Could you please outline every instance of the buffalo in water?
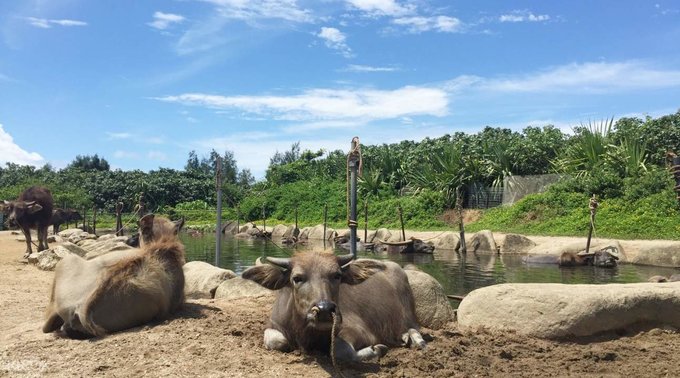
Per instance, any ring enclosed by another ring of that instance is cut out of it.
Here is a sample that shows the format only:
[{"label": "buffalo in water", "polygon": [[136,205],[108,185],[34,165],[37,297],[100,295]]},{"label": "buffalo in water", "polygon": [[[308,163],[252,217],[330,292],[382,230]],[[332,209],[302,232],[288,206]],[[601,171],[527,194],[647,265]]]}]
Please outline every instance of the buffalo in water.
[{"label": "buffalo in water", "polygon": [[15,201],[4,201],[0,206],[0,210],[8,215],[8,224],[11,226],[18,226],[22,231],[25,236],[27,248],[26,249],[26,257],[32,253],[32,243],[30,229],[36,229],[38,238],[38,251],[42,251],[48,249],[47,236],[47,230],[50,224],[53,210],[53,199],[50,191],[46,188],[37,186],[33,186],[23,191]]},{"label": "buffalo in water", "polygon": [[528,264],[557,264],[562,267],[575,266],[593,266],[603,268],[612,268],[617,266],[617,261],[619,258],[615,252],[615,247],[608,247],[589,253],[584,253],[564,252],[560,255],[535,255],[527,256],[522,260]]},{"label": "buffalo in water", "polygon": [[413,296],[406,274],[398,264],[392,262],[363,259],[352,261],[352,255],[337,256],[331,253],[306,252],[297,254],[290,258],[267,258],[267,264],[257,265],[243,272],[242,277],[252,280],[269,289],[278,291],[268,327],[264,333],[264,344],[267,349],[286,351],[300,348],[305,352],[318,351],[332,354],[334,347],[335,355],[340,360],[358,361],[384,356],[388,346],[412,345],[422,349],[426,344],[418,330]]},{"label": "buffalo in water", "polygon": [[182,267],[185,262],[184,248],[177,235],[184,222],[173,222],[150,214],[140,219],[140,248],[111,252],[88,261],[72,253],[57,264],[44,326],[42,330],[46,333],[62,329],[68,337],[81,338],[99,336],[144,324],[154,319],[163,319],[178,309],[184,303],[184,277]]}]

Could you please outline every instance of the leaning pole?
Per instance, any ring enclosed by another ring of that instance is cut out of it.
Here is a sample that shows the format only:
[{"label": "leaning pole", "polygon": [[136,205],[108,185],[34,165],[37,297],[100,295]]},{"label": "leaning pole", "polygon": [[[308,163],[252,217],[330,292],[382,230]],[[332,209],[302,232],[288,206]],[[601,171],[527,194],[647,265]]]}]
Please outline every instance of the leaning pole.
[{"label": "leaning pole", "polygon": [[222,170],[221,157],[217,156],[216,159],[216,179],[217,201],[216,228],[216,235],[215,258],[215,266],[220,267],[221,247],[221,243],[222,229],[221,225],[222,207]]},{"label": "leaning pole", "polygon": [[350,229],[350,250],[355,260],[357,257],[357,179],[361,160],[359,137],[354,137],[351,142],[351,149],[348,158],[349,180],[349,200],[349,213],[348,226]]}]

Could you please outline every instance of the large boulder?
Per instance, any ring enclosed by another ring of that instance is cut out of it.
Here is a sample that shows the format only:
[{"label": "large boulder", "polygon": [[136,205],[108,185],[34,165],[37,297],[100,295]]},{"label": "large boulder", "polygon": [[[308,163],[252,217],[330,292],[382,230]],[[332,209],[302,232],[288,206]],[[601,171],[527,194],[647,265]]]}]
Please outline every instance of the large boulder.
[{"label": "large boulder", "polygon": [[285,239],[297,238],[300,234],[300,230],[293,225],[289,225],[291,226],[288,226],[285,232],[283,233],[282,238]]},{"label": "large boulder", "polygon": [[333,239],[336,235],[335,229],[326,226],[326,232],[324,236],[324,225],[318,225],[311,228],[308,233],[307,238],[308,239],[329,240]]},{"label": "large boulder", "polygon": [[85,257],[88,260],[92,259],[99,256],[115,251],[119,251],[123,250],[132,249],[132,247],[126,243],[129,237],[125,236],[114,236],[114,237],[106,239],[102,241],[101,238],[96,241],[92,243],[81,244],[81,247],[88,251]]},{"label": "large boulder", "polygon": [[[384,228],[379,228],[378,230],[369,232],[367,235],[367,238],[366,242],[370,243],[374,243],[387,241],[391,239],[393,235],[392,234],[388,229]],[[399,237],[402,234],[398,234]]]},{"label": "large boulder", "polygon": [[428,274],[419,270],[405,269],[415,300],[417,318],[420,325],[433,329],[438,329],[444,326],[445,324],[454,320],[454,311],[450,304],[442,286],[438,281]]},{"label": "large boulder", "polygon": [[[97,236],[93,234],[88,233],[88,232],[77,229],[78,230],[71,233],[70,233],[68,237],[65,237],[65,239],[70,242],[76,244],[84,240],[91,239],[97,239]],[[62,232],[61,231],[58,235],[63,237],[65,236],[62,236]],[[66,230],[66,231],[70,231],[73,229],[68,229],[70,230]]]},{"label": "large boulder", "polygon": [[474,234],[469,243],[467,243],[467,248],[468,252],[485,253],[497,253],[497,246],[491,230],[483,230]]},{"label": "large boulder", "polygon": [[668,267],[680,267],[680,242],[676,241],[652,241],[644,244],[641,244],[634,255],[630,256],[629,262],[634,264],[659,266]]},{"label": "large boulder", "polygon": [[669,326],[680,329],[680,282],[676,283],[649,283],[592,285],[538,284],[504,284],[491,286],[475,290],[465,297],[458,308],[458,323],[462,330],[472,330],[483,329],[502,332],[510,331],[529,336],[554,339],[570,337],[581,337],[638,327],[660,327]]},{"label": "large boulder", "polygon": [[234,235],[238,233],[239,231],[238,227],[239,225],[237,221],[228,221],[227,223],[222,226],[222,233],[229,235]]},{"label": "large boulder", "polygon": [[309,236],[309,232],[310,232],[312,228],[310,227],[304,227],[300,232],[299,236],[299,240],[307,240]]},{"label": "large boulder", "polygon": [[232,271],[214,266],[208,263],[200,261],[193,261],[185,264],[183,267],[185,282],[184,292],[186,297],[194,299],[203,298],[214,298],[217,289],[224,281],[232,279],[237,276]]},{"label": "large boulder", "polygon": [[436,249],[458,250],[460,245],[460,237],[458,233],[447,231],[440,235],[435,239],[434,244]]},{"label": "large boulder", "polygon": [[290,228],[287,226],[282,224],[278,224],[272,229],[271,234],[272,240],[276,240],[281,239],[288,230]]},{"label": "large boulder", "polygon": [[[74,253],[66,247],[62,245],[59,245],[54,247],[40,252],[32,253],[28,258],[29,263],[35,264],[39,269],[49,271],[53,271],[55,268],[58,262],[68,255]],[[78,248],[76,246],[71,244],[70,246]]]},{"label": "large boulder", "polygon": [[88,251],[85,249],[75,244],[68,242],[63,242],[58,246],[67,250],[71,253],[73,253],[81,257],[85,257]]},{"label": "large boulder", "polygon": [[500,254],[524,254],[529,252],[532,248],[536,246],[536,243],[531,240],[523,235],[515,234],[507,234],[505,237],[503,242],[500,247]]},{"label": "large boulder", "polygon": [[48,235],[47,238],[47,242],[50,243],[59,243],[64,241],[64,239],[58,235]]},{"label": "large boulder", "polygon": [[234,299],[246,297],[261,297],[266,296],[274,298],[274,291],[265,288],[250,280],[243,279],[239,277],[235,277],[221,283],[215,292],[214,299]]}]

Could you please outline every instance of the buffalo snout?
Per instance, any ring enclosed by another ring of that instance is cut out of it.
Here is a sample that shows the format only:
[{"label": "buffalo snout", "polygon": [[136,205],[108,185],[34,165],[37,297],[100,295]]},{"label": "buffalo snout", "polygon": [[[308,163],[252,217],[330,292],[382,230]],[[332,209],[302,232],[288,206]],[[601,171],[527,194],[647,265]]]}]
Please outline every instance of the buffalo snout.
[{"label": "buffalo snout", "polygon": [[320,324],[333,322],[334,316],[338,316],[337,310],[337,306],[334,302],[326,300],[322,300],[312,307],[308,315],[309,320],[315,323]]}]

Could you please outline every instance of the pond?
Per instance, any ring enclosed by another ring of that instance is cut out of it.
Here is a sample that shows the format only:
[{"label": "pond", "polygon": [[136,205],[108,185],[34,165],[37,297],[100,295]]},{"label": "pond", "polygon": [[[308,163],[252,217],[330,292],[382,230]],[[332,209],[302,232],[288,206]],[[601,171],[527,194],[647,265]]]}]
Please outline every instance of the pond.
[{"label": "pond", "polygon": [[[624,264],[612,269],[589,267],[559,267],[555,265],[537,265],[529,266],[522,262],[522,256],[512,255],[479,254],[469,253],[465,255],[451,250],[435,250],[434,254],[384,254],[369,252],[359,252],[360,257],[392,260],[402,265],[413,263],[438,280],[443,286],[447,294],[464,295],[475,289],[499,283],[556,283],[579,284],[625,283],[644,282],[650,277],[656,275],[670,276],[678,271],[670,268]],[[227,236],[222,241],[220,266],[239,274],[254,264],[256,258],[262,256],[289,257],[296,249],[277,245],[270,241],[260,240],[242,240]],[[214,263],[215,251],[215,234],[210,234],[194,237],[183,233],[181,237],[186,247],[187,261],[199,260]],[[322,250],[334,250],[332,243],[323,244],[323,240],[318,243],[298,248]],[[336,250],[337,253],[349,253],[344,250]],[[457,305],[456,300],[451,303]]]}]

